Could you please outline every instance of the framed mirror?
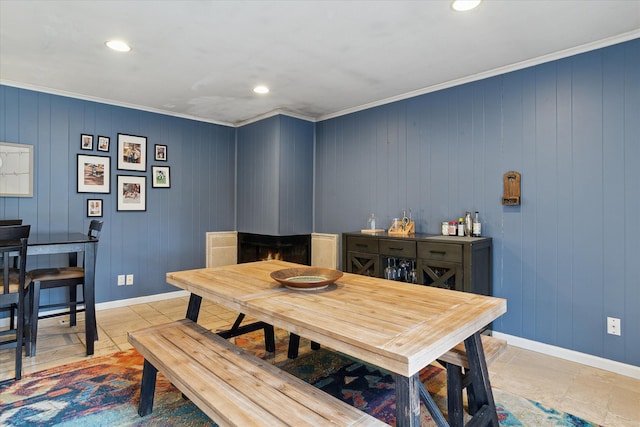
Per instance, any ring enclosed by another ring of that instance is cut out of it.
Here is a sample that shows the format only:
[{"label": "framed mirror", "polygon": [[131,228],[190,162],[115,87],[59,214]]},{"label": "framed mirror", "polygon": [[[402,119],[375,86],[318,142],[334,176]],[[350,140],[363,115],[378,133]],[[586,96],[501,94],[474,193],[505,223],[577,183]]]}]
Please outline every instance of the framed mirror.
[{"label": "framed mirror", "polygon": [[0,197],[33,197],[33,166],[34,162],[33,153],[33,145],[0,142]]}]

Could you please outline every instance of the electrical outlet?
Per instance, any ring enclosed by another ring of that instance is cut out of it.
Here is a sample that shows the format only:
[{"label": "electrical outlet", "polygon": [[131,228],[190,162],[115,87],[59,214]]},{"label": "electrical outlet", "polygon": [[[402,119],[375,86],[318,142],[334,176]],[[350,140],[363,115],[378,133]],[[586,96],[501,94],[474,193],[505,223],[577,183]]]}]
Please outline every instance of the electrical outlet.
[{"label": "electrical outlet", "polygon": [[610,334],[614,335],[621,336],[621,321],[619,318],[607,317],[607,333]]},{"label": "electrical outlet", "polygon": [[125,275],[118,275],[117,278],[117,284],[118,286],[122,286],[125,285]]},{"label": "electrical outlet", "polygon": [[134,275],[132,274],[127,274],[126,277],[126,285],[133,285],[134,283]]}]

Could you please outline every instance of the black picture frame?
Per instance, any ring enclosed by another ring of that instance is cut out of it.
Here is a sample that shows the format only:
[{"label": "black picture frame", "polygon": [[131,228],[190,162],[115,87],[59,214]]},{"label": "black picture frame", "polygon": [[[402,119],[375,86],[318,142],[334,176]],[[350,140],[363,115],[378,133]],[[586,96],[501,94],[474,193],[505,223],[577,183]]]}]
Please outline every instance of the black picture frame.
[{"label": "black picture frame", "polygon": [[105,136],[98,136],[97,145],[97,151],[108,152],[110,148],[110,138]]},{"label": "black picture frame", "polygon": [[111,157],[107,156],[99,156],[84,154],[77,154],[77,193],[110,193],[110,163]]},{"label": "black picture frame", "polygon": [[171,188],[170,181],[170,166],[152,166],[152,188]]},{"label": "black picture frame", "polygon": [[146,176],[117,175],[117,211],[146,211]]},{"label": "black picture frame", "polygon": [[162,145],[156,144],[154,147],[154,151],[155,155],[154,157],[156,161],[162,161],[166,162],[167,160],[167,151],[168,149],[166,145]]},{"label": "black picture frame", "polygon": [[94,139],[93,135],[85,134],[81,134],[80,139],[80,149],[83,150],[93,150],[93,139]]},{"label": "black picture frame", "polygon": [[146,172],[147,144],[147,138],[142,136],[133,135],[118,133],[117,170],[125,170]]},{"label": "black picture frame", "polygon": [[87,217],[102,217],[103,215],[103,199],[88,199],[87,202]]}]

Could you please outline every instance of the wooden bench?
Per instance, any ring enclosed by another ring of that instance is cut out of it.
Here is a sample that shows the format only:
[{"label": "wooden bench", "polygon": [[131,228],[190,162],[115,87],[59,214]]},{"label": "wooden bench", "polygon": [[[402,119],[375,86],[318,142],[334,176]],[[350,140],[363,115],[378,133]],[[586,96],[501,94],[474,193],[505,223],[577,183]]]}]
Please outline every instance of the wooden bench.
[{"label": "wooden bench", "polygon": [[[473,388],[470,384],[469,363],[464,343],[461,343],[441,356],[438,360],[446,369],[447,373],[447,391],[448,421],[451,427],[456,427],[464,425],[463,419],[464,417],[462,394],[463,389],[467,388],[469,414],[474,415],[479,409],[475,403]],[[506,350],[507,344],[505,340],[500,339],[490,336],[480,335],[487,365]]]},{"label": "wooden bench", "polygon": [[145,359],[142,378],[141,393],[138,413],[142,417],[152,412],[156,375],[159,371],[188,398],[215,422],[221,426],[314,426],[327,425],[350,426],[382,426],[386,424],[285,372],[268,362],[258,358],[235,346],[213,332],[207,330],[190,320],[186,319],[129,333],[128,340]]}]

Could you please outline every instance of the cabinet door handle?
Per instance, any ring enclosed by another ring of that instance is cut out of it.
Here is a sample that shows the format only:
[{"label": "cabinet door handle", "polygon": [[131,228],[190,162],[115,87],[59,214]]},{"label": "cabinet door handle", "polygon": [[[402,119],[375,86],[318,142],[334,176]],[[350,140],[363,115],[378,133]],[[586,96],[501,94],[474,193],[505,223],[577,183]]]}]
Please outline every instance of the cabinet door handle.
[{"label": "cabinet door handle", "polygon": [[356,246],[362,248],[367,248],[368,246],[369,245],[359,243],[354,246]]},{"label": "cabinet door handle", "polygon": [[395,251],[402,251],[403,249],[404,248],[391,247],[388,249]]},{"label": "cabinet door handle", "polygon": [[430,253],[434,254],[445,255],[446,253],[446,251],[440,251],[430,250]]}]

